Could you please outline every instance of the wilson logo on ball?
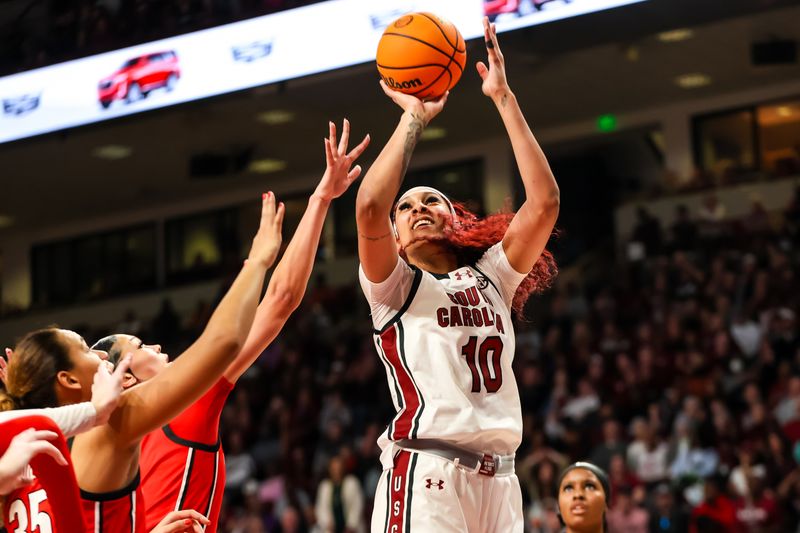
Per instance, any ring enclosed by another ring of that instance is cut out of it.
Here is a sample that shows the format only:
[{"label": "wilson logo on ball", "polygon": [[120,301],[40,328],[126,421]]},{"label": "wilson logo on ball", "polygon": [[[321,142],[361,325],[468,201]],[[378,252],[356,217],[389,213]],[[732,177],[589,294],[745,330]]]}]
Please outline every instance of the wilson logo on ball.
[{"label": "wilson logo on ball", "polygon": [[406,15],[396,20],[393,25],[397,28],[401,28],[406,26],[411,23],[413,19],[413,15]]},{"label": "wilson logo on ball", "polygon": [[412,80],[402,81],[397,81],[391,77],[382,77],[387,86],[393,89],[408,89],[422,86],[422,81],[417,78]]}]

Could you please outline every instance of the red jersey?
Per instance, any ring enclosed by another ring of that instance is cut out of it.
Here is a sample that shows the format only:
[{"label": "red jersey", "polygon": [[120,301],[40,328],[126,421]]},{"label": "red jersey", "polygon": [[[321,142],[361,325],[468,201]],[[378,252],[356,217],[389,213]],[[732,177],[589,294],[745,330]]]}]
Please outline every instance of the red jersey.
[{"label": "red jersey", "polygon": [[115,491],[103,493],[93,493],[82,490],[80,491],[83,514],[86,525],[85,533],[144,533],[150,530],[145,528],[145,510],[140,483],[139,473],[128,486]]},{"label": "red jersey", "polygon": [[25,429],[32,427],[38,430],[48,430],[58,433],[58,438],[50,442],[61,452],[68,463],[66,466],[59,465],[49,456],[41,454],[33,458],[30,465],[36,477],[32,484],[13,491],[5,497],[3,508],[3,520],[8,531],[14,533],[70,533],[74,531],[82,531],[85,527],[79,508],[78,487],[66,441],[55,423],[50,418],[38,415],[17,418],[0,424],[0,455],[5,452],[12,438]]},{"label": "red jersey", "polygon": [[225,483],[225,462],[218,431],[221,413],[227,398],[234,385],[222,377],[207,393],[160,430],[152,432],[145,437],[142,443],[140,461],[142,476],[142,488],[147,500],[146,519],[147,530],[153,529],[168,512],[186,509],[192,509],[206,516],[212,523],[205,528],[206,533],[216,533]]}]

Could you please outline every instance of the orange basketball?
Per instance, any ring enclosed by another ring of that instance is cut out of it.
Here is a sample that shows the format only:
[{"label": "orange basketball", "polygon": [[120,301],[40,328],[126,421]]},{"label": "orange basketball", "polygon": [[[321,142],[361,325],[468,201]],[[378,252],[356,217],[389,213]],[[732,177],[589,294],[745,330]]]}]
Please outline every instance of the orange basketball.
[{"label": "orange basketball", "polygon": [[457,84],[466,65],[466,54],[465,41],[456,27],[451,23],[433,14],[424,12],[406,14],[397,19],[386,28],[378,44],[376,60],[379,73],[388,87],[424,99],[436,99]]}]

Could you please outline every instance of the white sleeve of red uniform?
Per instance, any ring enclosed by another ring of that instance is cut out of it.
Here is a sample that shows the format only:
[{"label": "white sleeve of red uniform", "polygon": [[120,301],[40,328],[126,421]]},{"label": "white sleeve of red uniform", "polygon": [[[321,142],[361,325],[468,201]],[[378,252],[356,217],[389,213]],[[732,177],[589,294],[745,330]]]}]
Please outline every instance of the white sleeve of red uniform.
[{"label": "white sleeve of red uniform", "polygon": [[362,289],[370,305],[373,325],[378,330],[402,308],[410,292],[414,277],[414,272],[402,258],[398,257],[398,261],[394,269],[387,279],[379,283],[373,283],[366,276],[360,264],[359,267],[359,278]]},{"label": "white sleeve of red uniform", "polygon": [[34,409],[26,409],[0,412],[0,423],[15,419],[20,417],[38,415],[45,416],[53,420],[58,426],[66,438],[70,437],[89,430],[94,426],[96,415],[96,411],[91,402],[85,402],[81,403],[54,408]]},{"label": "white sleeve of red uniform", "polygon": [[476,266],[496,285],[502,296],[507,306],[511,307],[515,293],[520,284],[527,275],[527,273],[519,273],[510,265],[501,241],[489,248],[478,261]]}]

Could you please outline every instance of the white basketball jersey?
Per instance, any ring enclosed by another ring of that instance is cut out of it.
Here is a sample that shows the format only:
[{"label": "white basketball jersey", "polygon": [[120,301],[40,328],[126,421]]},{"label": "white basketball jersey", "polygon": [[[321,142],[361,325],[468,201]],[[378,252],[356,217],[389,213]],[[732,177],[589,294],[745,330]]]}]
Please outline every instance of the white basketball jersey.
[{"label": "white basketball jersey", "polygon": [[[394,441],[406,439],[439,439],[470,450],[503,454],[512,454],[521,442],[522,428],[520,399],[512,368],[515,344],[510,307],[514,292],[525,275],[516,272],[510,267],[500,242],[487,251],[475,265],[462,267],[445,275],[436,275],[410,267],[402,260],[390,277],[381,284],[371,284],[360,271],[361,282],[373,310],[374,338],[378,353],[385,367],[391,394],[397,413],[378,442],[383,450]],[[377,293],[388,294],[407,286],[410,279],[410,289],[404,301],[385,297],[375,298]]]}]

